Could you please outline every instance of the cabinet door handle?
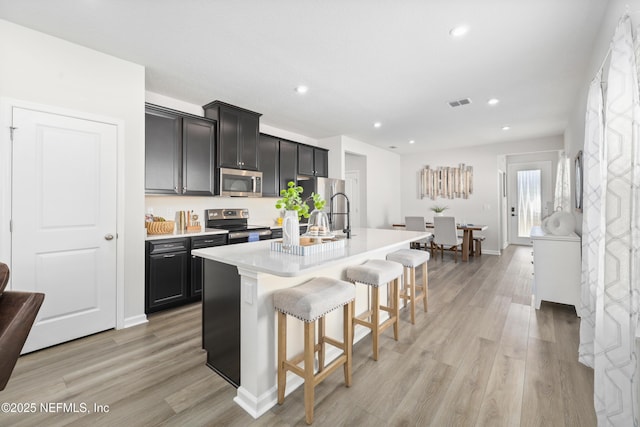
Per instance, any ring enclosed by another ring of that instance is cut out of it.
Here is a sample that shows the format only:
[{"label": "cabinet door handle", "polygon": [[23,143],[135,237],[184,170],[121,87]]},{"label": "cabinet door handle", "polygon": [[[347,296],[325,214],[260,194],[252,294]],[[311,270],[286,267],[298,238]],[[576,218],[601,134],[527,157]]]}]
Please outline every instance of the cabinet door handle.
[{"label": "cabinet door handle", "polygon": [[105,240],[108,240],[109,241],[113,239],[115,237],[111,234],[107,234],[104,236]]},{"label": "cabinet door handle", "polygon": [[167,254],[169,255],[164,255],[163,258],[171,258],[175,257],[175,254]]}]

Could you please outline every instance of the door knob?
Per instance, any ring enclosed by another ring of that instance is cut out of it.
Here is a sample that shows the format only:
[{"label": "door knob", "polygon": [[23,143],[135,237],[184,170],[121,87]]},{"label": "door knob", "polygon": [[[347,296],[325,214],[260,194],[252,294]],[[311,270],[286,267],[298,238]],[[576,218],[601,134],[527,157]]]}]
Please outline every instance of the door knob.
[{"label": "door knob", "polygon": [[111,234],[107,234],[104,236],[105,240],[108,240],[109,241],[113,239],[115,237]]}]

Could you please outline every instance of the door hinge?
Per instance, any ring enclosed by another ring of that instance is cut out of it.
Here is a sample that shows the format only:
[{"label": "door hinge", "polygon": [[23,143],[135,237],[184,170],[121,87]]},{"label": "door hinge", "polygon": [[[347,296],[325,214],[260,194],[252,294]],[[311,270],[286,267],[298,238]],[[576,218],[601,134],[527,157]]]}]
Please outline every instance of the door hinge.
[{"label": "door hinge", "polygon": [[10,139],[13,143],[14,135],[14,131],[19,128],[11,126],[10,128],[9,126],[10,132]]},{"label": "door hinge", "polygon": [[12,232],[12,221],[10,218],[9,223],[9,231]]}]

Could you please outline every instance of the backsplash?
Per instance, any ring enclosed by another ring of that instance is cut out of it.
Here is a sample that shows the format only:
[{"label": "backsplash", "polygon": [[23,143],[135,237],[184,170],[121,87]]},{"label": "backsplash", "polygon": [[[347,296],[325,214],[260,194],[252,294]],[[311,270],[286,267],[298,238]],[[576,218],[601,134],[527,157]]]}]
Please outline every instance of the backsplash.
[{"label": "backsplash", "polygon": [[264,225],[268,226],[275,225],[280,212],[275,207],[276,198],[265,197],[259,198],[225,197],[215,197],[163,196],[145,196],[145,213],[152,213],[156,216],[161,216],[168,220],[177,220],[176,215],[180,210],[191,211],[199,216],[199,220],[204,227],[204,212],[206,209],[221,208],[245,208],[249,210],[250,217],[249,224],[254,225]]}]

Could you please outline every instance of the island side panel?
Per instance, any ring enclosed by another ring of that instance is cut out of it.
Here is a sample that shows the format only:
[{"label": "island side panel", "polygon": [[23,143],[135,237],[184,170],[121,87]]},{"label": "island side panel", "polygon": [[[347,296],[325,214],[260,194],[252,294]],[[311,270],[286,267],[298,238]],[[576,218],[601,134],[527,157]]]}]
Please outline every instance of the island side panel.
[{"label": "island side panel", "polygon": [[203,346],[207,353],[207,365],[236,387],[241,384],[240,355],[240,277],[236,266],[205,259],[204,266],[203,300],[202,311]]}]

